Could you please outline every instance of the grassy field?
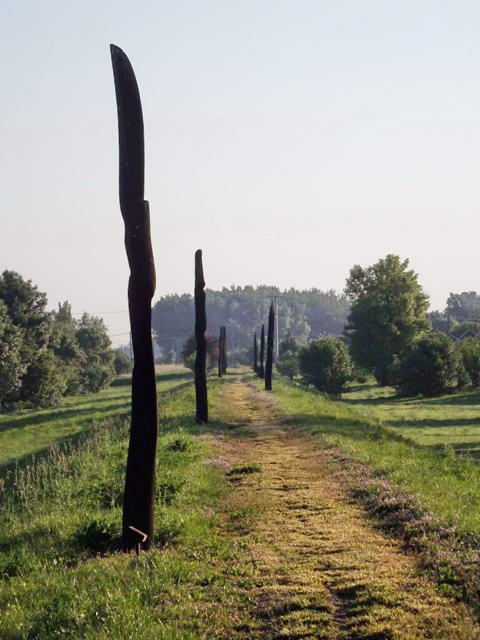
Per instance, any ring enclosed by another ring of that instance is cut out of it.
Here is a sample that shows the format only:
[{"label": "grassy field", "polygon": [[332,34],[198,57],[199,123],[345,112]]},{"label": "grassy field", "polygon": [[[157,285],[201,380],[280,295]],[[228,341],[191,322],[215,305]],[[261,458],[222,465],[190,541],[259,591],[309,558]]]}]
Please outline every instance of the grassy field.
[{"label": "grassy field", "polygon": [[[281,413],[287,415],[289,423],[306,429],[329,444],[342,448],[396,485],[417,497],[424,508],[466,533],[480,535],[480,466],[467,458],[457,456],[451,449],[429,449],[404,439],[402,431],[384,427],[371,411],[366,412],[362,406],[340,400],[332,400],[319,393],[301,388],[283,380],[275,380],[274,394],[278,399]],[[262,387],[261,381],[254,381],[258,388]]]},{"label": "grassy field", "polygon": [[[223,618],[226,622],[231,612],[224,606],[235,599],[228,578],[230,572],[240,576],[247,570],[240,561],[242,545],[217,537],[213,507],[225,488],[225,475],[204,460],[209,457],[212,437],[194,422],[194,392],[191,386],[165,396],[162,401],[157,467],[158,482],[155,539],[159,548],[141,556],[118,553],[124,473],[128,424],[118,417],[111,418],[66,452],[52,449],[46,458],[39,458],[33,467],[26,467],[19,475],[16,486],[3,491],[0,509],[2,524],[0,536],[0,638],[7,640],[49,640],[55,638],[115,639],[126,638],[171,640],[205,637],[205,629],[212,629],[211,638],[222,638]],[[209,399],[213,402],[223,382],[212,380]],[[217,570],[220,562],[227,568],[224,572]],[[215,423],[209,428],[215,432]]]},{"label": "grassy field", "polygon": [[426,446],[447,445],[453,446],[457,451],[466,452],[480,457],[480,390],[463,392],[431,398],[418,398],[408,399],[395,397],[395,391],[391,388],[380,387],[370,382],[352,388],[349,392],[342,394],[342,401],[370,417],[381,421],[385,426],[393,428],[406,437]]},{"label": "grassy field", "polygon": [[[95,394],[72,396],[64,398],[60,406],[41,410],[26,410],[0,415],[0,469],[18,459],[41,451],[58,441],[82,432],[107,418],[117,416],[125,416],[130,410],[131,393],[130,376],[121,376],[114,381],[111,386]],[[164,366],[157,369],[157,387],[160,393],[193,379],[191,373],[181,366]]]}]

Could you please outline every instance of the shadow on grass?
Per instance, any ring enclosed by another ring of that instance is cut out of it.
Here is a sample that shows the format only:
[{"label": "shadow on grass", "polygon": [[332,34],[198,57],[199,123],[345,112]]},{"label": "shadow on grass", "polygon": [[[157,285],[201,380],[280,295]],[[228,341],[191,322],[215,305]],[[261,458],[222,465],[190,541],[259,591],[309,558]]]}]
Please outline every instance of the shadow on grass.
[{"label": "shadow on grass", "polygon": [[480,411],[478,417],[468,418],[436,419],[432,418],[422,419],[412,418],[408,420],[397,420],[383,421],[387,425],[396,428],[446,428],[466,426],[480,426]]}]

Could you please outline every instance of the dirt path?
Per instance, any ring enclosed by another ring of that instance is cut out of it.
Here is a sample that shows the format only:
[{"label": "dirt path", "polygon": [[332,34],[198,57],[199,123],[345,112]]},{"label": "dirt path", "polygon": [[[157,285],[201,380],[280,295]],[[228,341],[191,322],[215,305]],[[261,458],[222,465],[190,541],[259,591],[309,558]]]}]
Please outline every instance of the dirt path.
[{"label": "dirt path", "polygon": [[318,442],[304,437],[297,431],[282,425],[271,396],[257,393],[243,380],[237,379],[224,386],[221,418],[233,425],[232,435],[221,440],[220,455],[233,465],[228,476],[234,487],[226,504],[222,530],[243,539],[253,566],[251,579],[238,581],[238,588],[243,591],[249,612],[248,622],[232,630],[231,638],[311,638],[381,640],[397,639],[408,640],[427,638],[437,640],[471,639],[480,637],[474,621],[467,609],[440,595],[432,583],[417,573],[415,556],[405,554],[399,543],[376,530],[365,517],[362,509],[349,498],[337,474],[332,473],[332,461]]}]

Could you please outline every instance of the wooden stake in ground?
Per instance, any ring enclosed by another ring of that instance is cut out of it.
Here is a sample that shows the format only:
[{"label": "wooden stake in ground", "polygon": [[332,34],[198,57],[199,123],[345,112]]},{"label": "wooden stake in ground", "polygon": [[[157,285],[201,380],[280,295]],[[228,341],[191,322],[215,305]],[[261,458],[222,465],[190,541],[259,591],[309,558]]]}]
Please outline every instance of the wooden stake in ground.
[{"label": "wooden stake in ground", "polygon": [[270,391],[272,390],[272,380],[273,358],[274,335],[275,312],[273,302],[270,307],[268,323],[267,352],[266,356],[265,377],[265,390]]},{"label": "wooden stake in ground", "polygon": [[196,348],[195,371],[196,409],[196,422],[204,424],[208,423],[208,405],[206,371],[207,343],[205,336],[207,326],[206,317],[206,304],[205,285],[202,258],[202,250],[198,249],[195,254],[195,330]]},{"label": "wooden stake in ground", "polygon": [[227,357],[227,345],[226,328],[224,325],[222,328],[221,326],[222,339],[221,362],[222,370],[222,374],[226,374],[227,372],[227,364],[228,366]]},{"label": "wooden stake in ground", "polygon": [[265,376],[264,364],[265,352],[265,326],[263,323],[262,325],[260,343],[260,354],[258,370],[258,376],[263,379]]},{"label": "wooden stake in ground", "polygon": [[253,370],[256,374],[257,373],[258,369],[258,348],[257,335],[255,331],[254,335],[253,344],[253,353],[254,357],[253,364]]},{"label": "wooden stake in ground", "polygon": [[221,326],[219,331],[218,346],[218,363],[217,361],[218,369],[218,377],[222,377],[223,370],[222,365],[223,358],[222,353],[222,345],[223,337],[222,328]]},{"label": "wooden stake in ground", "polygon": [[156,287],[154,262],[150,234],[149,207],[144,198],[144,137],[142,108],[136,79],[128,58],[120,48],[111,44],[111,52],[117,104],[119,140],[119,188],[121,213],[125,224],[125,244],[130,270],[128,297],[134,360],[132,379],[132,400],[131,425],[127,464],[123,511],[123,547],[128,550],[139,548],[147,549],[153,541],[155,491],[155,462],[157,431],[157,408],[155,375],[151,331],[151,301]]}]

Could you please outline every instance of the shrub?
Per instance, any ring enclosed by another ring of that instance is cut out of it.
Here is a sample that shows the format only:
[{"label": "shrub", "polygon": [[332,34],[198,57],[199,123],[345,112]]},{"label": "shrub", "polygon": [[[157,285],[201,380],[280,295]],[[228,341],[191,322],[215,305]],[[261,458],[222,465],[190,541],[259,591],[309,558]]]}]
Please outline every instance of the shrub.
[{"label": "shrub", "polygon": [[347,382],[353,379],[354,368],[346,346],[342,341],[331,338],[324,338],[310,342],[308,347],[301,348],[299,352],[299,366],[304,384],[311,384],[319,390],[332,394],[340,393]]},{"label": "shrub", "polygon": [[126,373],[129,373],[132,369],[132,365],[130,359],[122,350],[118,349],[114,351],[114,357],[113,364],[116,374],[119,375]]},{"label": "shrub", "polygon": [[450,391],[464,378],[465,372],[461,359],[451,339],[442,333],[433,333],[419,339],[401,359],[398,367],[397,378],[395,385],[400,395],[409,396],[420,394],[426,396],[432,396]]},{"label": "shrub", "polygon": [[280,374],[284,375],[292,379],[299,374],[299,358],[297,353],[289,351],[284,351],[280,356],[276,363],[276,367]]},{"label": "shrub", "polygon": [[[216,336],[206,331],[205,336],[207,343],[207,370],[211,370],[217,366],[219,349],[219,342]],[[193,370],[195,363],[196,347],[195,336],[191,335],[184,344],[182,351],[182,355],[184,366]]]},{"label": "shrub", "polygon": [[461,359],[467,375],[471,384],[476,387],[480,385],[480,338],[468,337],[456,343],[455,347]]},{"label": "shrub", "polygon": [[22,380],[22,386],[20,394],[20,400],[29,406],[38,407],[47,407],[56,405],[63,396],[67,386],[67,381],[60,366],[60,362],[51,350],[43,350],[38,353],[33,361],[29,366]]}]

